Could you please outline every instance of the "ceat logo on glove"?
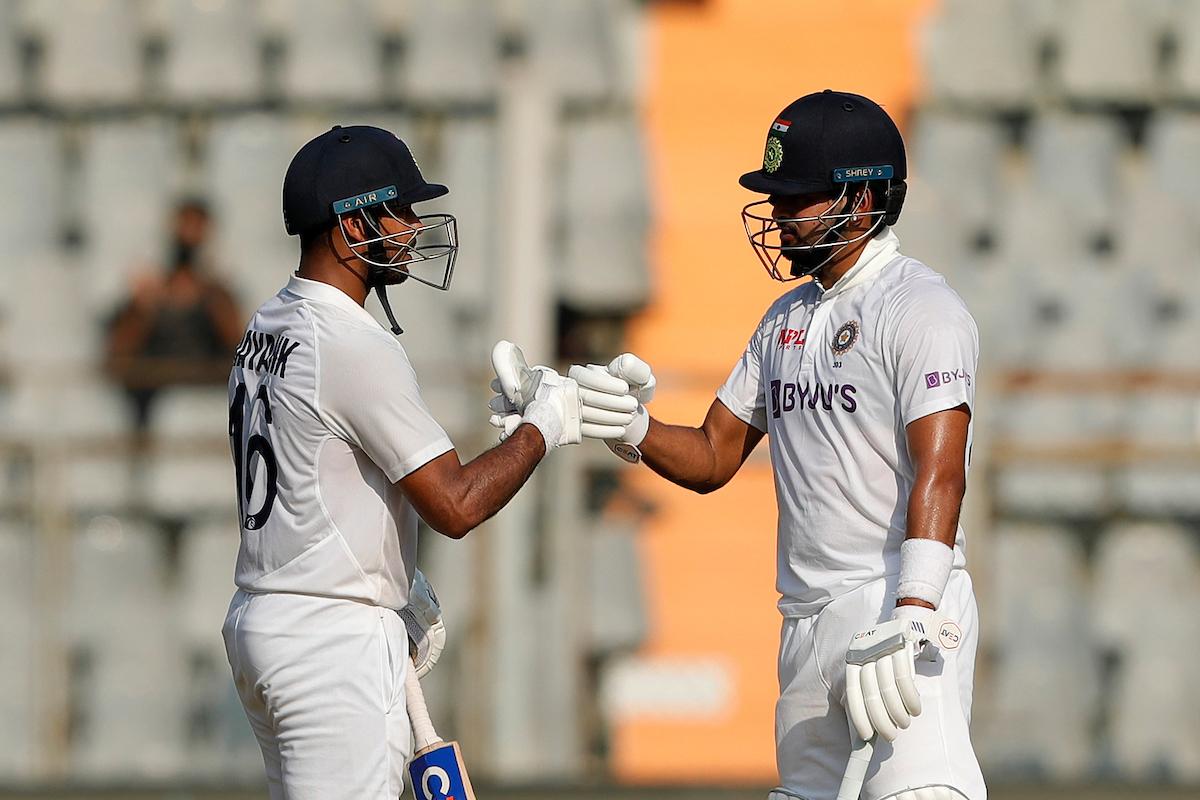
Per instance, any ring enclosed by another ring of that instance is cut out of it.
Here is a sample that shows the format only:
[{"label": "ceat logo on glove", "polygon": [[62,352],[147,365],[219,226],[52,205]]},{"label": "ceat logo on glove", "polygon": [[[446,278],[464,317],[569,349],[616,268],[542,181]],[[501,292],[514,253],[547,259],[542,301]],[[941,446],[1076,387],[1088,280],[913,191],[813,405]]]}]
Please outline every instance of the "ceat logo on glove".
[{"label": "ceat logo on glove", "polygon": [[938,640],[942,649],[951,650],[957,649],[961,641],[962,635],[960,627],[955,623],[951,621],[944,621],[940,628],[938,635]]}]

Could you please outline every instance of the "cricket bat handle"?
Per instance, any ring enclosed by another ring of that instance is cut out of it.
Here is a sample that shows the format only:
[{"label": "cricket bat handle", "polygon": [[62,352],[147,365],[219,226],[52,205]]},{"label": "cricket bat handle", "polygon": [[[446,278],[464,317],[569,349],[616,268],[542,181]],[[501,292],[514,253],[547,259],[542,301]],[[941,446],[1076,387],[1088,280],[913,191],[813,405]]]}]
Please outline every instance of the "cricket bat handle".
[{"label": "cricket bat handle", "polygon": [[858,800],[873,753],[873,741],[862,741],[854,737],[855,741],[836,800]]},{"label": "cricket bat handle", "polygon": [[437,735],[431,721],[419,680],[416,675],[415,667],[409,663],[405,679],[407,711],[414,734],[414,752],[419,752],[431,746],[442,742],[441,738]]}]

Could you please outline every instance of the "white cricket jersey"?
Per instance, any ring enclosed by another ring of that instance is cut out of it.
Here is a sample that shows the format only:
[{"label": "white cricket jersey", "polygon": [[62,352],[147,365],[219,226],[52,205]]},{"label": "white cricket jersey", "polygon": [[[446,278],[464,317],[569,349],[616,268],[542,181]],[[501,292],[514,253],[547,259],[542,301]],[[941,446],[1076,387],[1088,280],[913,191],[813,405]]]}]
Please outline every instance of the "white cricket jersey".
[{"label": "white cricket jersey", "polygon": [[[783,295],[770,307],[717,397],[737,417],[768,434],[778,502],[778,579],[781,611],[788,617],[813,614],[834,597],[875,579],[898,573],[900,546],[905,537],[906,509],[914,475],[904,428],[915,419],[964,404],[972,409],[978,354],[978,330],[962,299],[929,267],[898,252],[899,241],[890,228],[869,242],[853,267],[827,291],[810,281]],[[960,525],[956,536],[954,567],[965,567],[964,535]]]},{"label": "white cricket jersey", "polygon": [[250,592],[286,592],[348,599],[396,609],[405,607],[415,565],[418,515],[393,483],[454,447],[421,398],[416,376],[402,346],[344,292],[324,283],[293,277],[284,289],[257,309],[235,354],[229,383],[231,447],[237,474],[241,542],[235,573],[236,586]]}]

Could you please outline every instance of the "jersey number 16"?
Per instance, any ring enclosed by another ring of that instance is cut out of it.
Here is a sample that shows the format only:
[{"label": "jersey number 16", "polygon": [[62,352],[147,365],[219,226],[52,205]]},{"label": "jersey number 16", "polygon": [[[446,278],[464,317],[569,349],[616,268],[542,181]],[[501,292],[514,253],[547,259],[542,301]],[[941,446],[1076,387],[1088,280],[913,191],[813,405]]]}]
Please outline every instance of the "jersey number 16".
[{"label": "jersey number 16", "polygon": [[[236,476],[239,517],[245,530],[259,530],[270,516],[277,493],[277,464],[269,436],[269,426],[272,422],[272,413],[266,385],[261,383],[252,400],[246,405],[247,388],[245,383],[238,383],[229,411],[229,432]],[[256,477],[261,469],[265,474],[261,503],[257,511],[251,513],[249,507],[255,496]],[[262,412],[256,417],[255,412],[260,406]],[[254,432],[246,437],[247,428]]]}]

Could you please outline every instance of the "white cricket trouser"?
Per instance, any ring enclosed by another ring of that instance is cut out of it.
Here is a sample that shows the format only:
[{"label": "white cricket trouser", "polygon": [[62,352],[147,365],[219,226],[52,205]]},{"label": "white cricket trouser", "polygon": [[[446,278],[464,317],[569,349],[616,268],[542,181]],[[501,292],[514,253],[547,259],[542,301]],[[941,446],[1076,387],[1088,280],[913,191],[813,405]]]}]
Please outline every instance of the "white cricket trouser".
[{"label": "white cricket trouser", "polygon": [[223,629],[226,650],[241,701],[263,753],[271,800],[398,800],[404,789],[404,768],[412,753],[411,731],[405,703],[405,671],[409,664],[406,628],[396,611],[352,601],[284,593],[251,594],[239,590],[232,600]]},{"label": "white cricket trouser", "polygon": [[[776,711],[777,762],[783,789],[806,800],[835,800],[851,751],[851,733],[845,709],[845,654],[853,634],[891,618],[896,577],[871,582],[836,598],[815,615],[783,620],[778,667],[780,695]],[[962,645],[954,651],[939,651],[936,661],[918,660],[916,681],[923,707],[922,711],[891,745],[878,737],[861,795],[864,800],[881,800],[906,789],[934,785],[951,786],[970,800],[986,800],[986,788],[969,737],[974,665],[978,636],[978,614],[970,578],[964,570],[953,571],[940,610],[958,622],[963,631]]]}]

